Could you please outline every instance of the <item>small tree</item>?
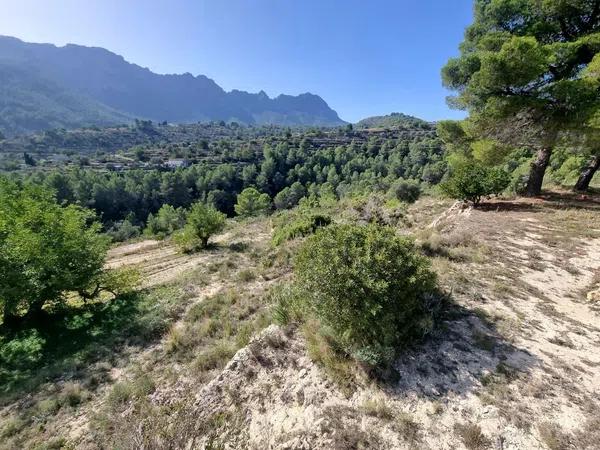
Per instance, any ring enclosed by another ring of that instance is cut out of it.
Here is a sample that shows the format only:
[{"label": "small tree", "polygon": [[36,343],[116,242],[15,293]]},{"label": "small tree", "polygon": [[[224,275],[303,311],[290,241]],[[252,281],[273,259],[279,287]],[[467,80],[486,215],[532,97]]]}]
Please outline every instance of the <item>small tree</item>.
[{"label": "small tree", "polygon": [[286,187],[277,194],[274,199],[274,202],[277,209],[287,209],[292,208],[297,205],[302,197],[306,196],[307,193],[305,188],[302,184],[298,182],[294,182],[290,187]]},{"label": "small tree", "polygon": [[182,208],[176,208],[165,203],[159,210],[156,216],[150,213],[147,220],[146,233],[161,238],[161,239],[171,234],[175,231],[180,229],[185,225],[186,219],[186,211]]},{"label": "small tree", "polygon": [[212,207],[200,202],[193,204],[187,216],[187,223],[181,232],[175,236],[176,241],[184,252],[191,252],[201,248],[206,248],[209,238],[216,233],[220,232],[224,228],[225,224],[226,215]]},{"label": "small tree", "polygon": [[250,187],[243,190],[237,197],[237,202],[234,207],[235,211],[239,216],[246,217],[267,214],[271,208],[271,200],[268,194],[264,193],[261,194],[255,187]]},{"label": "small tree", "polygon": [[303,244],[295,261],[295,276],[308,310],[314,313],[324,327],[343,348],[358,359],[371,364],[377,364],[391,360],[398,348],[431,328],[432,321],[427,302],[436,286],[436,276],[430,271],[428,260],[417,253],[411,240],[396,235],[392,228],[378,226],[333,225],[320,229]]},{"label": "small tree", "polygon": [[0,178],[0,274],[0,301],[5,323],[15,320],[18,315],[25,312],[31,316],[39,314],[44,306],[51,302],[64,302],[63,292],[72,291],[84,291],[101,275],[109,240],[107,236],[100,234],[100,225],[95,220],[92,212],[73,205],[65,207],[60,206],[52,193],[41,187],[27,186],[22,188],[16,184]]},{"label": "small tree", "polygon": [[440,185],[443,192],[453,198],[465,201],[471,201],[476,207],[480,203],[482,198],[499,194],[507,188],[510,182],[510,175],[500,168],[490,168],[472,161],[466,162],[462,161],[454,166],[449,179]]}]

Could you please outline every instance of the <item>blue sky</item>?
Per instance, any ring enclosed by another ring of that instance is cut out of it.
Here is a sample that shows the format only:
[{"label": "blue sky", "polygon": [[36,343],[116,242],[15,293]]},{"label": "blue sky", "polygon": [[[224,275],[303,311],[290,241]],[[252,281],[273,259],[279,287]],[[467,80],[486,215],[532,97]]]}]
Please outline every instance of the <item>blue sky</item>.
[{"label": "blue sky", "polygon": [[345,120],[356,121],[367,116],[398,111],[433,120],[462,117],[462,112],[449,110],[445,102],[446,92],[441,85],[440,69],[448,58],[456,55],[465,28],[472,20],[472,0],[169,0],[21,0],[3,2],[0,18],[0,33],[33,42],[70,43],[103,47],[122,55],[128,60],[159,73],[179,73],[206,74],[227,90],[238,89],[254,92],[265,90],[270,96],[311,92],[321,95]]}]

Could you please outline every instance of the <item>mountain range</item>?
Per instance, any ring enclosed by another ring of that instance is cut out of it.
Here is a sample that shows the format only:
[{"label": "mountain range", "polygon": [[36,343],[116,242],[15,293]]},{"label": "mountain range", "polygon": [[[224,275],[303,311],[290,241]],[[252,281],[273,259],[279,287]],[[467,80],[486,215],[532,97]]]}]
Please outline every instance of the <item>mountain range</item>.
[{"label": "mountain range", "polygon": [[308,93],[296,96],[286,95],[271,98],[263,91],[256,94],[237,90],[227,92],[212,80],[203,75],[194,76],[190,74],[162,75],[128,62],[124,58],[105,49],[70,44],[60,47],[50,44],[27,43],[12,37],[0,36],[0,131],[8,136],[56,128],[71,128],[94,125],[102,126],[128,122],[135,118],[176,123],[186,123],[217,120],[234,121],[250,125],[272,124],[290,126],[336,126],[345,124],[320,96]]}]

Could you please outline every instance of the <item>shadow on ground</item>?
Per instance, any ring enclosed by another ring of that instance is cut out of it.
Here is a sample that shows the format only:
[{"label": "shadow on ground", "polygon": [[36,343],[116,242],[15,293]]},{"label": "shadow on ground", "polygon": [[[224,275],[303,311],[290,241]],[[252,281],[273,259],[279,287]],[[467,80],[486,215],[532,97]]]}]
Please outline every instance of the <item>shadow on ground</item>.
[{"label": "shadow on ground", "polygon": [[394,366],[400,378],[388,384],[387,389],[397,394],[413,394],[433,400],[452,394],[459,396],[464,396],[481,387],[483,378],[498,374],[510,379],[526,374],[533,368],[541,364],[541,360],[527,351],[519,348],[504,338],[498,331],[493,323],[464,307],[453,302],[449,302],[440,320],[440,325],[436,334],[421,346],[402,355],[396,362]]},{"label": "shadow on ground", "polygon": [[141,346],[148,345],[162,335],[174,313],[172,308],[175,304],[156,298],[157,294],[165,298],[176,298],[177,292],[168,292],[166,288],[154,293],[142,292],[125,295],[110,301],[88,303],[78,307],[64,307],[45,312],[35,321],[22,323],[14,328],[0,327],[0,404],[21,393],[31,391],[43,383],[58,378],[75,379],[90,375],[93,363],[101,360],[114,362],[124,344]]}]

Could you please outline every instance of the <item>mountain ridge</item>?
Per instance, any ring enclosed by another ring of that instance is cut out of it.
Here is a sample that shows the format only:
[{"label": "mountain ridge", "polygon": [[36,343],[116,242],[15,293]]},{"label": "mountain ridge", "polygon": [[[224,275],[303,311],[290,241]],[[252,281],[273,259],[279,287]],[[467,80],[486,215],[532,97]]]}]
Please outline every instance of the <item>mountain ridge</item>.
[{"label": "mountain ridge", "polygon": [[[236,121],[251,125],[271,124],[289,126],[303,125],[336,126],[345,124],[320,96],[308,92],[295,96],[283,94],[270,98],[263,90],[256,94],[238,90],[226,91],[206,75],[178,74],[157,74],[148,69],[128,61],[122,56],[100,47],[89,47],[73,44],[60,47],[50,44],[27,43],[14,37],[0,36],[0,79],[7,78],[6,72],[18,70],[25,71],[37,80],[27,87],[31,95],[14,98],[10,92],[27,90],[13,77],[11,85],[4,89],[0,105],[0,129],[8,135],[40,131],[64,122],[66,127],[123,123],[124,119],[137,118],[182,123],[217,120]],[[68,119],[77,107],[73,104],[61,113],[62,104],[54,108],[56,116],[40,121],[36,114],[53,90],[52,86],[59,86],[71,99],[79,97],[82,105],[87,103],[81,114],[81,124]],[[105,120],[95,124],[93,117],[102,111]]]}]

